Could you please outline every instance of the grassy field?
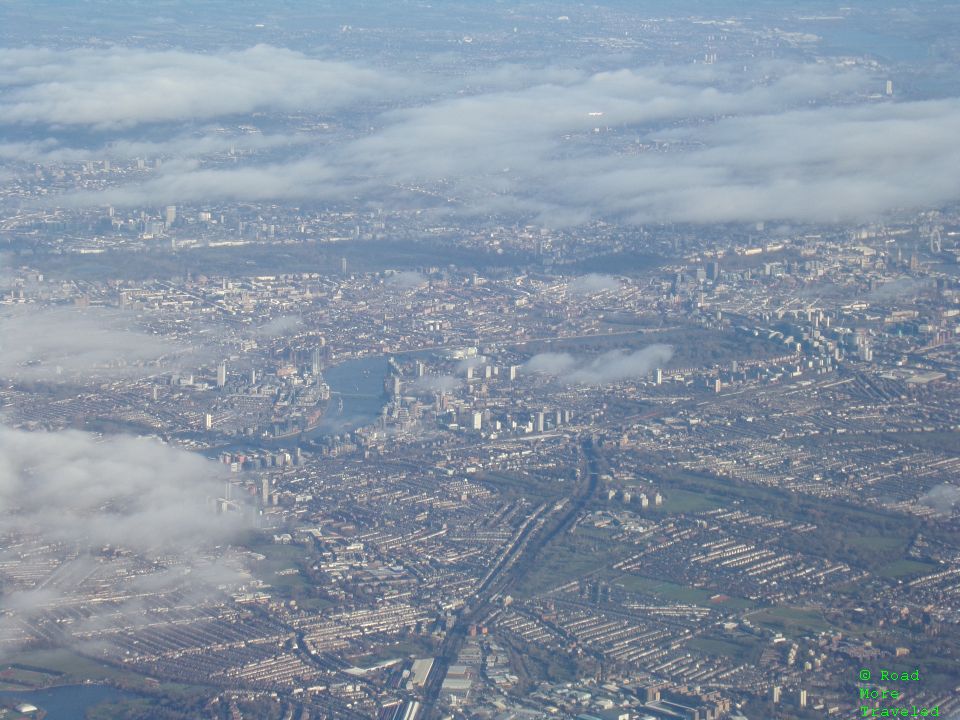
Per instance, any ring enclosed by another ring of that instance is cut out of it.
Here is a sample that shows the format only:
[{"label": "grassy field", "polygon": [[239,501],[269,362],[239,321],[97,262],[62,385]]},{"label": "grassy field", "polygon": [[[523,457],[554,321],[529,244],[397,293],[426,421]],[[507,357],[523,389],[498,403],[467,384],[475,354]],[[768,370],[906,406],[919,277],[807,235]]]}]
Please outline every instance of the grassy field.
[{"label": "grassy field", "polygon": [[760,649],[759,641],[747,638],[735,640],[705,636],[696,638],[689,643],[689,647],[710,655],[726,657],[738,663],[754,663],[759,659]]},{"label": "grassy field", "polygon": [[678,489],[673,489],[664,498],[663,504],[658,508],[649,509],[650,514],[658,516],[674,514],[703,512],[722,507],[725,503],[724,498],[718,495],[699,493]]},{"label": "grassy field", "polygon": [[882,433],[879,437],[909,446],[941,452],[951,455],[960,455],[960,432],[950,431],[941,431],[939,432],[927,432],[917,433],[913,432],[891,433]]},{"label": "grassy field", "polygon": [[609,536],[599,536],[596,528],[584,529],[586,535],[579,530],[573,535],[567,534],[550,545],[537,560],[536,565],[532,571],[525,575],[517,586],[515,594],[521,597],[529,597],[544,592],[571,581],[587,577],[598,579],[608,579],[616,574],[610,566],[625,555],[629,549],[609,542]]},{"label": "grassy field", "polygon": [[[728,507],[734,500],[740,501],[742,509],[766,517],[782,519],[794,523],[815,523],[818,532],[799,535],[787,533],[782,538],[786,549],[818,557],[847,562],[854,566],[877,572],[880,568],[905,559],[907,551],[921,524],[918,519],[836,500],[828,500],[790,493],[781,489],[736,482],[702,473],[669,470],[658,477],[667,502],[679,492],[701,497],[704,501]],[[681,502],[694,502],[681,495]]]},{"label": "grassy field", "polygon": [[105,703],[89,709],[86,716],[90,720],[141,720],[145,719],[184,720],[199,716],[199,711],[210,699],[212,692],[208,687],[169,682],[158,683],[131,671],[105,664],[67,649],[20,651],[7,658],[8,663],[0,668],[0,677],[7,675],[25,684],[11,685],[9,689],[20,690],[93,682],[116,685],[138,696],[115,703]]},{"label": "grassy field", "polygon": [[595,571],[600,564],[591,551],[579,551],[568,546],[553,546],[544,553],[542,560],[534,571],[525,576],[517,587],[517,594],[523,597],[530,597],[542,592],[548,591],[567,582],[581,578]]},{"label": "grassy field", "polygon": [[[7,670],[12,670],[14,679],[18,680],[24,678],[31,680],[30,684],[37,687],[86,681],[113,681],[138,686],[143,684],[143,677],[125,670],[101,663],[68,650],[36,650],[18,652],[8,658],[9,663],[0,672],[0,677],[4,676]],[[29,668],[28,672],[19,668]]]},{"label": "grassy field", "polygon": [[955,658],[946,657],[940,653],[931,653],[923,648],[921,643],[916,643],[908,661],[905,657],[889,668],[898,672],[911,671],[916,668],[921,669],[921,677],[924,688],[938,689],[942,692],[950,692],[954,690],[957,684],[957,667]]},{"label": "grassy field", "polygon": [[832,626],[825,619],[819,611],[809,609],[782,607],[768,608],[752,613],[749,617],[751,622],[779,631],[788,636],[806,635],[831,630]]},{"label": "grassy field", "polygon": [[43,669],[30,667],[22,665],[7,665],[0,668],[0,690],[21,690],[27,688],[39,688],[48,686],[59,682],[63,674]]},{"label": "grassy field", "polygon": [[629,574],[625,574],[614,580],[613,584],[619,585],[632,592],[652,595],[665,601],[693,604],[701,606],[717,606],[738,609],[747,609],[754,606],[747,598],[730,597],[722,601],[714,601],[710,599],[718,594],[717,591],[704,588],[691,587],[649,577]]},{"label": "grassy field", "polygon": [[883,535],[876,533],[867,532],[852,535],[849,539],[849,543],[858,548],[875,551],[878,553],[888,554],[892,552],[900,553],[905,551],[909,542],[908,538],[897,536]]},{"label": "grassy field", "polygon": [[573,487],[573,481],[541,476],[533,474],[525,475],[499,472],[495,473],[478,473],[476,479],[480,482],[492,486],[506,498],[524,497],[535,503],[555,499],[565,494],[569,494]]},{"label": "grassy field", "polygon": [[910,559],[902,559],[883,566],[876,571],[879,576],[890,579],[904,579],[916,577],[932,572],[937,566],[931,563],[918,561]]},{"label": "grassy field", "polygon": [[330,607],[333,603],[318,595],[317,588],[306,572],[311,561],[311,549],[302,546],[275,544],[260,537],[255,544],[251,543],[252,550],[266,557],[254,565],[253,573],[257,578],[270,585],[269,593],[279,598],[296,601],[301,608],[312,611],[317,611]]}]

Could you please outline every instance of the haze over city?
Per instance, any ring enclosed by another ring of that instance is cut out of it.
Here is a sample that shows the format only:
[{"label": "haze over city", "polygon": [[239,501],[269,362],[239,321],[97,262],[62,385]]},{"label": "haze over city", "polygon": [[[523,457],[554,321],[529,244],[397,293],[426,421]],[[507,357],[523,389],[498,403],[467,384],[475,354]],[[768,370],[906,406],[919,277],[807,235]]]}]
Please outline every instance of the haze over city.
[{"label": "haze over city", "polygon": [[960,43],[958,2],[718,0],[396,2],[3,0],[0,20],[0,718],[354,720],[801,720],[825,717],[960,717]]}]

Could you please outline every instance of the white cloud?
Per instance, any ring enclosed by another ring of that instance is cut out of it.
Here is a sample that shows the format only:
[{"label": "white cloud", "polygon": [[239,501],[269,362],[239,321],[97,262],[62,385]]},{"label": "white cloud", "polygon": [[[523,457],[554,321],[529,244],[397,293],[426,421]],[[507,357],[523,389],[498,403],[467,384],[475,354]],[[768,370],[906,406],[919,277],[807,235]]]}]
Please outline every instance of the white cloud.
[{"label": "white cloud", "polygon": [[920,504],[935,510],[939,513],[949,515],[952,511],[960,502],[960,487],[951,484],[943,483],[932,488],[921,496],[918,501]]},{"label": "white cloud", "polygon": [[929,288],[929,282],[923,279],[904,277],[883,284],[868,293],[866,297],[872,302],[885,303],[900,300],[908,300],[920,294]]},{"label": "white cloud", "polygon": [[618,382],[632,378],[641,377],[666,364],[673,355],[673,348],[663,344],[654,344],[637,351],[613,350],[589,360],[577,358],[567,353],[543,353],[533,356],[524,366],[525,371],[556,376],[570,383],[586,385],[600,385]]},{"label": "white cloud", "polygon": [[434,392],[445,393],[451,392],[463,385],[463,381],[453,376],[445,375],[443,376],[423,376],[413,381],[410,387],[413,392],[425,392],[430,393]]},{"label": "white cloud", "polygon": [[0,377],[23,380],[98,381],[122,377],[145,376],[165,371],[167,362],[187,350],[161,336],[138,330],[136,318],[128,313],[100,307],[81,308],[61,307],[11,306],[0,311]]},{"label": "white cloud", "polygon": [[[651,68],[587,74],[551,68],[517,74],[508,69],[467,80],[487,90],[385,112],[368,135],[304,152],[297,160],[225,169],[206,169],[195,163],[171,164],[142,184],[53,199],[67,204],[152,204],[225,200],[294,200],[409,199],[406,188],[426,188],[441,200],[441,211],[467,215],[514,214],[551,226],[576,225],[599,217],[636,223],[668,221],[703,223],[754,221],[827,222],[874,219],[892,210],[939,206],[960,195],[960,99],[919,102],[879,102],[863,99],[874,80],[824,65],[776,64],[747,75],[725,68]],[[249,54],[280,52],[270,48],[255,48]],[[446,79],[438,84],[443,93],[450,85]]]},{"label": "white cloud", "polygon": [[177,134],[166,139],[146,140],[115,139],[100,145],[77,147],[65,143],[63,139],[50,137],[43,140],[0,143],[0,161],[47,164],[52,163],[72,163],[108,159],[122,162],[136,157],[155,158],[159,156],[178,158],[194,158],[226,153],[233,149],[238,153],[248,153],[310,143],[316,139],[307,134],[282,134],[240,133],[210,126],[188,134]]},{"label": "white cloud", "polygon": [[465,375],[470,369],[474,369],[480,367],[485,364],[487,358],[481,357],[471,357],[460,360],[457,364],[457,371]]},{"label": "white cloud", "polygon": [[275,162],[262,165],[251,165],[227,170],[202,168],[198,161],[185,161],[167,164],[150,179],[140,184],[111,188],[101,192],[81,192],[63,196],[57,199],[61,205],[77,207],[95,204],[132,205],[214,201],[223,200],[253,201],[258,200],[298,200],[322,198],[328,200],[353,198],[359,188],[357,182],[341,174],[342,169],[330,166],[325,160],[315,155],[308,156],[290,163]]},{"label": "white cloud", "polygon": [[223,538],[232,529],[217,517],[210,500],[223,492],[217,464],[190,453],[171,448],[152,440],[121,436],[102,439],[83,432],[34,433],[0,427],[0,525],[4,530],[40,535],[52,541],[75,543],[94,550],[108,544],[143,553],[191,553],[211,539]]},{"label": "white cloud", "polygon": [[549,352],[535,355],[523,365],[525,371],[532,373],[542,373],[550,375],[559,375],[569,373],[577,366],[577,362],[572,355],[565,353],[555,353]]},{"label": "white cloud", "polygon": [[303,326],[303,321],[300,316],[286,315],[274,318],[267,322],[253,329],[252,334],[257,337],[264,338],[273,338],[285,336],[293,334]]},{"label": "white cloud", "polygon": [[615,277],[605,274],[591,273],[573,279],[568,284],[568,290],[573,293],[581,295],[588,295],[602,291],[613,290],[618,290],[620,286],[619,282]]},{"label": "white cloud", "polygon": [[[0,620],[0,637],[19,637],[24,625],[46,611],[86,605],[87,612],[69,612],[72,624],[65,638],[98,628],[135,623],[143,605],[143,594],[176,593],[181,602],[201,603],[222,596],[221,588],[238,586],[246,576],[223,560],[223,544],[231,542],[244,527],[239,513],[216,514],[215,499],[222,494],[222,470],[216,463],[152,440],[121,436],[102,438],[83,432],[34,433],[0,427],[0,534],[5,540],[0,556],[3,563],[0,604],[5,611]],[[23,565],[33,563],[47,571],[39,574],[16,572]],[[109,588],[109,601],[104,603],[104,588]]]},{"label": "white cloud", "polygon": [[389,285],[407,289],[420,287],[426,284],[426,279],[421,273],[414,271],[390,271],[386,277],[385,282]]},{"label": "white cloud", "polygon": [[261,44],[250,49],[214,55],[175,50],[151,51],[123,48],[66,50],[32,49],[0,49],[0,115],[5,123],[121,128],[146,123],[204,119],[263,111],[299,111],[330,112],[358,102],[378,101],[412,90],[411,80],[348,63],[315,59],[294,51]]}]

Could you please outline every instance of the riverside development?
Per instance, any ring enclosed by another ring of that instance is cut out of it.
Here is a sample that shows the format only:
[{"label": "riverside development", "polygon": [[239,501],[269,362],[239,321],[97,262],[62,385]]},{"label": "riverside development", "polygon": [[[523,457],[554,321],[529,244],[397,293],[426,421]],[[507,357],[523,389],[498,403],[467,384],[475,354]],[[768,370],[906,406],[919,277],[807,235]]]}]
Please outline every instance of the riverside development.
[{"label": "riverside development", "polygon": [[[598,289],[578,290],[584,275],[528,270],[423,267],[413,283],[375,269],[339,277],[310,272],[156,280],[63,281],[34,266],[17,267],[3,299],[31,329],[65,337],[71,326],[95,324],[98,345],[144,330],[112,330],[117,314],[134,312],[165,339],[157,356],[119,370],[110,354],[96,360],[92,380],[72,376],[68,358],[43,358],[7,370],[17,377],[3,389],[8,453],[18,456],[28,430],[81,432],[120,464],[131,463],[115,429],[133,429],[216,461],[223,476],[197,507],[213,538],[233,518],[240,528],[189,560],[197,579],[219,566],[223,578],[193,597],[163,569],[181,561],[98,546],[94,554],[44,535],[44,520],[8,536],[7,593],[46,587],[50,598],[40,610],[9,606],[2,636],[10,682],[42,686],[73,678],[101,678],[160,701],[174,686],[204,678],[191,697],[255,715],[273,708],[333,717],[484,715],[511,712],[665,717],[694,712],[703,717],[819,717],[825,712],[948,714],[956,709],[956,509],[952,482],[958,463],[955,346],[957,283],[935,263],[901,264],[883,236],[874,255],[837,239],[801,237],[759,254],[772,273],[760,275],[733,242],[713,280],[696,280],[708,250],[701,248],[632,275],[607,275]],[[870,288],[905,279],[924,290],[869,300]],[[199,345],[192,338],[214,316],[230,318],[225,331]],[[813,285],[832,299],[797,305]],[[50,363],[63,369],[33,380]],[[75,353],[91,352],[79,336]]]},{"label": "riverside development", "polygon": [[812,720],[887,717],[960,718],[960,12],[946,0],[707,0],[250,2],[246,0],[3,0],[0,33],[0,720]]}]

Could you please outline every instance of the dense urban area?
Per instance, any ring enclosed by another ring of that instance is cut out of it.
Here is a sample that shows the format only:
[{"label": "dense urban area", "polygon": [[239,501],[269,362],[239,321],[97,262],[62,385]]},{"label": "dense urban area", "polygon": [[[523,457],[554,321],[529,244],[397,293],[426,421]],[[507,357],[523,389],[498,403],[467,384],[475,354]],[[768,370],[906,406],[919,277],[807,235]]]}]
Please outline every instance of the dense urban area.
[{"label": "dense urban area", "polygon": [[[186,136],[139,139],[139,124],[89,120],[80,141],[46,140],[16,116],[30,100],[0,110],[0,512],[0,718],[41,717],[64,689],[90,689],[86,718],[625,720],[864,717],[888,702],[868,689],[900,691],[908,705],[960,718],[960,212],[954,202],[894,203],[869,217],[777,215],[761,208],[749,219],[720,209],[660,218],[629,208],[554,221],[531,193],[503,201],[500,180],[473,185],[442,169],[429,179],[399,172],[375,192],[350,175],[343,195],[236,197],[217,188],[245,176],[269,186],[309,143],[363,147],[365,128],[409,111],[379,95],[346,113],[239,108]],[[823,26],[870,24],[869,11],[847,8],[806,19],[765,2],[753,13],[647,11],[611,3],[600,7],[518,4],[515,12],[462,9],[463,22],[429,28],[432,9],[418,3],[406,35],[392,30],[393,10],[315,32],[345,60],[367,57],[402,74],[444,61],[462,78],[476,65],[489,74],[469,82],[477,92],[555,51],[604,68],[605,55],[687,68],[772,64],[738,102],[775,84],[789,62],[857,73],[829,102],[867,113],[949,94],[957,47],[934,42],[939,71],[892,50],[832,47]],[[609,120],[582,87],[585,122],[569,130],[570,156],[665,157],[700,152],[689,128],[735,111],[705,108],[706,119],[665,112],[641,132],[639,121]],[[14,3],[3,43],[18,46],[31,22],[42,30],[31,42],[55,48],[126,44],[165,48],[162,22],[129,33],[119,17],[78,46],[67,37],[101,27],[83,17],[61,32],[52,3],[30,18],[26,4]],[[291,14],[286,24],[246,8],[220,22],[196,20],[171,47],[188,47],[205,34],[263,53],[316,40]],[[791,100],[810,107],[825,100],[795,77]],[[881,670],[920,674],[913,682],[877,683]],[[369,161],[357,175],[387,171]]]}]

